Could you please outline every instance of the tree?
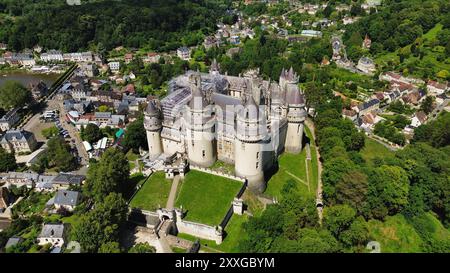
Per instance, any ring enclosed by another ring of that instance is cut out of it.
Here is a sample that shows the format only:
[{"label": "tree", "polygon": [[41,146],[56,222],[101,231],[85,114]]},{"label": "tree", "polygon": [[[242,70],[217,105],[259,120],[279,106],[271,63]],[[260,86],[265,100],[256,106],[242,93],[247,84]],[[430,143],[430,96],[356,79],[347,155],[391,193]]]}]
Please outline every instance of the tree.
[{"label": "tree", "polygon": [[49,139],[53,137],[58,135],[59,133],[59,131],[57,127],[55,126],[51,126],[53,127],[47,128],[42,130],[42,135],[47,139]]},{"label": "tree", "polygon": [[120,194],[111,193],[95,206],[95,208],[82,216],[79,223],[75,227],[75,237],[82,247],[82,251],[94,253],[98,252],[100,248],[104,251],[117,251],[118,244],[116,243],[119,239],[119,232],[121,227],[125,224],[126,216],[128,209],[125,201]]},{"label": "tree", "polygon": [[319,231],[312,229],[305,228],[300,230],[299,233],[298,248],[297,246],[296,252],[301,253],[334,253],[340,251],[339,245],[337,241],[328,230],[319,230]]},{"label": "tree", "polygon": [[128,252],[129,253],[155,253],[156,251],[156,249],[152,246],[149,245],[148,242],[144,242],[146,243],[138,243],[131,248],[130,249]]},{"label": "tree", "polygon": [[420,109],[426,113],[427,114],[431,113],[433,110],[433,106],[434,98],[431,96],[426,96],[426,97],[421,104]]},{"label": "tree", "polygon": [[355,210],[349,206],[344,204],[345,205],[337,205],[324,209],[324,217],[323,221],[324,225],[335,237],[339,237],[339,236],[344,230],[348,229],[355,218],[356,214]]},{"label": "tree", "polygon": [[81,138],[84,140],[90,143],[93,143],[99,140],[103,137],[103,134],[99,127],[97,125],[90,123],[84,128],[83,132],[82,130]]},{"label": "tree", "polygon": [[371,217],[382,219],[387,215],[392,215],[399,212],[408,204],[409,186],[409,182],[407,174],[401,167],[383,165],[372,170],[369,176],[369,182],[367,204],[368,209],[364,212]]},{"label": "tree", "polygon": [[70,151],[71,150],[70,145],[65,142],[60,136],[56,136],[52,138],[46,143],[48,147],[44,155],[45,159],[48,163],[47,167],[54,166],[60,171],[65,171],[63,172],[74,170],[78,165],[76,159]]},{"label": "tree", "polygon": [[98,250],[98,253],[121,253],[121,250],[118,242],[108,242],[103,244],[102,244]]},{"label": "tree", "polygon": [[146,137],[146,131],[144,127],[143,120],[143,116],[141,116],[135,121],[130,124],[127,128],[122,144],[126,149],[132,149],[134,153],[139,153],[139,149],[141,148],[147,150],[148,150],[147,142]]},{"label": "tree", "polygon": [[345,245],[349,247],[354,246],[362,246],[366,244],[369,239],[369,231],[367,223],[363,217],[359,216],[352,222],[349,228],[341,233],[339,237],[340,241],[344,243]]},{"label": "tree", "polygon": [[10,153],[7,152],[7,151],[0,147],[0,172],[6,172],[15,170],[17,167],[16,160],[14,154]]},{"label": "tree", "polygon": [[32,99],[31,92],[24,87],[23,85],[18,82],[12,81],[6,81],[0,89],[0,107],[7,110],[17,107],[21,107],[30,103]]},{"label": "tree", "polygon": [[98,163],[95,163],[91,165],[88,171],[86,183],[84,189],[86,196],[92,197],[96,200],[99,201],[112,192],[121,192],[126,188],[129,177],[130,168],[127,160],[124,154],[120,150],[113,148],[108,148],[101,157]]},{"label": "tree", "polygon": [[343,204],[347,204],[354,208],[359,212],[361,212],[364,206],[365,201],[367,196],[368,186],[367,176],[363,173],[357,170],[353,170],[343,175],[341,179],[337,182],[336,187],[336,198],[339,203]]}]

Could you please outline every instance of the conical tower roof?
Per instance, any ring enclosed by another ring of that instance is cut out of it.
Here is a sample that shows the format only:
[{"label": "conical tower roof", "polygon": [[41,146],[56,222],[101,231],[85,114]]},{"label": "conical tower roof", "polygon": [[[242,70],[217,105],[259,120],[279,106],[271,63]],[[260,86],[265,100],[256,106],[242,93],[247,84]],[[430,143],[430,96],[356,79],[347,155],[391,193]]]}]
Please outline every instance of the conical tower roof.
[{"label": "conical tower roof", "polygon": [[254,99],[252,95],[248,95],[245,105],[244,104],[244,109],[241,110],[238,114],[241,119],[252,120],[259,119],[259,117],[260,115],[258,106]]},{"label": "conical tower roof", "polygon": [[192,109],[199,110],[203,109],[204,107],[208,105],[208,104],[203,93],[197,85],[192,85],[191,88],[192,93],[192,97],[189,103],[189,107]]},{"label": "conical tower roof", "polygon": [[155,104],[155,102],[154,101],[150,101],[147,106],[146,109],[146,113],[149,115],[157,115],[159,114],[159,110]]}]

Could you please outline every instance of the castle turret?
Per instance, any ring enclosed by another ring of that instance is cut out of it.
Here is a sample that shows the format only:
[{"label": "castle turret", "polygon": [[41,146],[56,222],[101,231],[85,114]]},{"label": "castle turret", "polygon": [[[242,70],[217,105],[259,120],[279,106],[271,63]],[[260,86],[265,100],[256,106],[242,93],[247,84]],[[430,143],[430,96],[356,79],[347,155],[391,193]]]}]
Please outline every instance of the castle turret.
[{"label": "castle turret", "polygon": [[297,86],[289,86],[286,93],[286,102],[288,105],[288,110],[287,114],[288,126],[285,144],[285,150],[288,152],[298,154],[302,149],[302,142],[304,126],[304,122],[306,118],[307,114],[305,109],[305,105],[303,96]]},{"label": "castle turret", "polygon": [[185,118],[186,138],[187,152],[190,163],[204,167],[208,167],[214,164],[217,157],[215,141],[215,125],[212,113],[212,108],[207,101],[201,89],[201,79],[199,74],[195,74],[194,79],[195,83],[191,83],[192,98],[186,107]]},{"label": "castle turret", "polygon": [[235,171],[237,176],[243,177],[248,180],[248,187],[252,190],[258,192],[263,192],[266,187],[264,176],[263,155],[263,141],[266,129],[265,126],[265,118],[263,113],[255,102],[252,95],[249,94],[244,108],[239,111],[237,115],[237,124],[235,148]]},{"label": "castle turret", "polygon": [[211,62],[210,71],[209,69],[210,74],[215,75],[219,75],[220,73],[220,66],[217,62],[216,59],[213,59],[212,64]]},{"label": "castle turret", "polygon": [[157,105],[156,106],[156,101],[150,101],[147,106],[145,113],[144,122],[144,126],[146,130],[150,159],[159,155],[163,152],[161,138],[161,134],[162,122],[161,113]]},{"label": "castle turret", "polygon": [[298,82],[298,76],[294,71],[292,67],[288,70],[285,70],[283,67],[279,80],[279,84],[282,89],[286,89],[287,85],[290,84],[297,84]]}]

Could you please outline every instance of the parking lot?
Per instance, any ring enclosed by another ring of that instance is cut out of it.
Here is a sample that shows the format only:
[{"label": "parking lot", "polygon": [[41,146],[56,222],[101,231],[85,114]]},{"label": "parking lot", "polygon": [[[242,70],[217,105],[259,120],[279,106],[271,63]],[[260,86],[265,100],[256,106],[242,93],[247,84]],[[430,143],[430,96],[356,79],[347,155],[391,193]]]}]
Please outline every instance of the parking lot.
[{"label": "parking lot", "polygon": [[55,97],[47,101],[47,105],[43,111],[34,115],[24,126],[23,129],[34,133],[37,141],[45,143],[47,140],[42,134],[42,130],[54,126],[58,128],[60,136],[65,138],[75,150],[75,152],[78,156],[80,165],[84,165],[88,164],[88,156],[81,143],[81,139],[77,130],[73,125],[67,123],[65,117],[66,113],[62,105],[62,101],[57,100]]}]

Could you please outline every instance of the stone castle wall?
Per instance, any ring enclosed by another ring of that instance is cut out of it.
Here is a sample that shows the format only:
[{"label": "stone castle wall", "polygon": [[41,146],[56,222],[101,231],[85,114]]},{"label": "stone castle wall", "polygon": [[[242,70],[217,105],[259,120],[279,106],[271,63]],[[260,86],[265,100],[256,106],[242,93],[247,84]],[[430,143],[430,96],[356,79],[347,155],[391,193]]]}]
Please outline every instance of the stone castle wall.
[{"label": "stone castle wall", "polygon": [[246,182],[246,179],[233,175],[229,174],[219,171],[213,170],[206,168],[201,167],[191,164],[190,167],[190,169],[195,170],[222,177],[238,181],[244,183]]}]

